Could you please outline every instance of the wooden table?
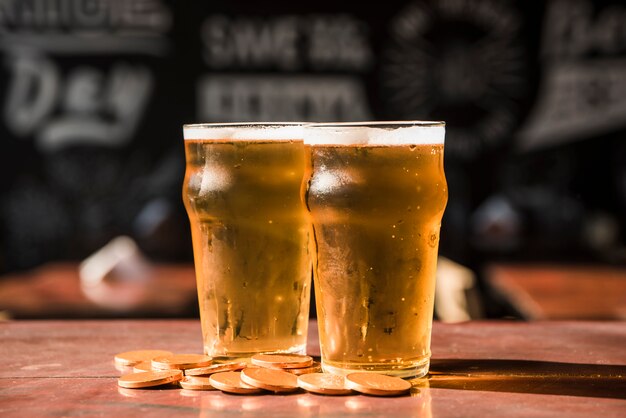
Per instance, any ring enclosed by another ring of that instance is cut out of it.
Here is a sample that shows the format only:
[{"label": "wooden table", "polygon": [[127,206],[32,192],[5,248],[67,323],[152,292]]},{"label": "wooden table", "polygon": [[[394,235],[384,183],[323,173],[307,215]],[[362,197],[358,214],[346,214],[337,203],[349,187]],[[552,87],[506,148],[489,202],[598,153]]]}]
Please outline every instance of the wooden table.
[{"label": "wooden table", "polygon": [[[124,390],[116,385],[117,372],[112,361],[114,353],[138,348],[161,348],[179,352],[200,352],[201,346],[199,322],[194,320],[148,321],[21,321],[0,323],[0,413],[1,417],[62,416],[238,417],[292,417],[362,416],[421,417],[626,417],[626,322],[475,322],[460,324],[435,324],[433,332],[433,358],[432,373],[428,379],[415,379],[411,397],[377,398],[360,395],[333,397],[308,394],[244,396],[229,395],[216,391],[193,392],[170,388],[162,389]],[[309,353],[318,355],[316,328],[314,322],[310,333]]]},{"label": "wooden table", "polygon": [[492,265],[487,270],[486,278],[489,284],[517,309],[524,318],[535,320],[539,319],[560,320],[584,319],[603,320],[626,320],[626,269],[620,268],[589,266],[529,265]]}]

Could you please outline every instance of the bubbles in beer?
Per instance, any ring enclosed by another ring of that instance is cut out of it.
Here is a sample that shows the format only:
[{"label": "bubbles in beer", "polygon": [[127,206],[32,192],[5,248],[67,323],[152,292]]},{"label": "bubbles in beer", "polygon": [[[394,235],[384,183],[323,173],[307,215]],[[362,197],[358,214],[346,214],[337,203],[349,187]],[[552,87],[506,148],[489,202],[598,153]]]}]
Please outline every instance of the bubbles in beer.
[{"label": "bubbles in beer", "polygon": [[438,234],[431,234],[430,237],[429,242],[429,246],[436,248],[438,243]]}]

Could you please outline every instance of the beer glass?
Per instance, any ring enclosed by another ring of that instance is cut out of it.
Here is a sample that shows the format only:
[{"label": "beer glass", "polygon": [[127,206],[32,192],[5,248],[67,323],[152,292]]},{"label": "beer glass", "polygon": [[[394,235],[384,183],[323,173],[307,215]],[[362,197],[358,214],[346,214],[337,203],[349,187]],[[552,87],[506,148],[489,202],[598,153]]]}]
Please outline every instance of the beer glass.
[{"label": "beer glass", "polygon": [[264,123],[260,124],[211,124],[185,125],[183,129],[187,164],[183,188],[183,198],[190,221],[193,245],[204,350],[207,355],[235,358],[244,358],[260,352],[304,353],[306,348],[311,272],[309,249],[310,220],[302,196],[305,157],[301,124]]},{"label": "beer glass", "polygon": [[428,372],[437,257],[441,219],[447,202],[447,186],[443,170],[444,122],[385,122],[314,124],[305,127],[305,143],[309,181],[306,200],[312,217],[314,241],[317,253],[314,269],[315,290],[323,369],[333,373],[344,374],[355,371],[373,371],[401,377],[423,376]]}]

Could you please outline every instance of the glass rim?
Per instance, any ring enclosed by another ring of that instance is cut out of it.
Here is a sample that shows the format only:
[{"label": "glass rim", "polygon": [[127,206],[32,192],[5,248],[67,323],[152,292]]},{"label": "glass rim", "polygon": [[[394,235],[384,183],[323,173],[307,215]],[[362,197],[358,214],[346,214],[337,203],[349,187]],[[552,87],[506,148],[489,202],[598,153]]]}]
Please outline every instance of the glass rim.
[{"label": "glass rim", "polygon": [[282,141],[303,140],[303,131],[304,123],[300,122],[232,122],[230,123],[212,123],[190,124],[183,125],[183,137],[185,141],[189,140],[212,141]]},{"label": "glass rim", "polygon": [[424,144],[444,144],[445,122],[441,121],[407,120],[403,121],[365,121],[341,122],[240,122],[183,124],[183,140],[218,141],[268,141],[303,140],[305,144]]},{"label": "glass rim", "polygon": [[183,129],[195,129],[228,128],[266,128],[288,126],[302,126],[307,124],[307,122],[228,122],[224,123],[220,122],[202,123],[183,124]]},{"label": "glass rim", "polygon": [[386,128],[390,129],[399,128],[417,127],[430,128],[445,127],[446,125],[445,121],[434,121],[412,120],[410,121],[368,121],[346,122],[317,122],[305,123],[303,127],[322,128],[345,128],[343,127],[352,128]]}]

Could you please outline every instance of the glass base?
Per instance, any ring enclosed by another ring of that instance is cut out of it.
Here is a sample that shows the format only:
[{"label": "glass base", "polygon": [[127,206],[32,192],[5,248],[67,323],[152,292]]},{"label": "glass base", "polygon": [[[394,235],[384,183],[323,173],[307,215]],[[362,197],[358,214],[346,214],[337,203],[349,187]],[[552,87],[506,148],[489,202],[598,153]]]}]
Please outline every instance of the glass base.
[{"label": "glass base", "polygon": [[430,362],[430,357],[419,361],[411,362],[406,362],[400,365],[396,364],[382,363],[352,364],[331,363],[322,359],[322,368],[324,372],[340,375],[344,375],[357,372],[373,372],[403,378],[418,378],[423,377],[428,374]]},{"label": "glass base", "polygon": [[276,354],[280,353],[287,354],[306,354],[306,344],[289,347],[288,349],[278,350],[257,351],[245,352],[232,352],[221,354],[223,353],[212,353],[208,351],[205,346],[204,351],[205,355],[212,357],[216,362],[225,361],[247,360],[254,355],[262,353],[269,354]]}]

